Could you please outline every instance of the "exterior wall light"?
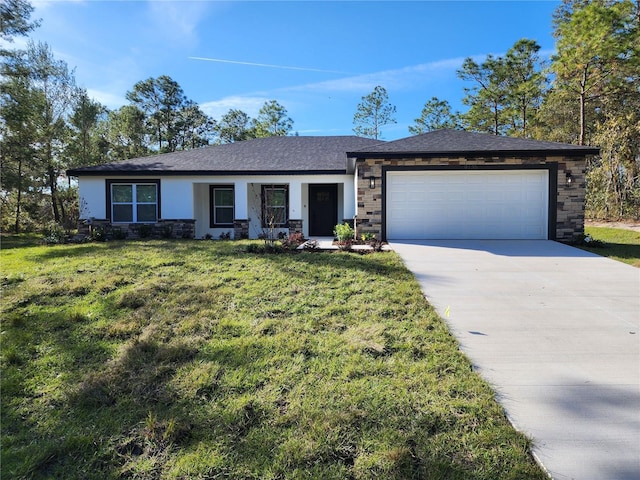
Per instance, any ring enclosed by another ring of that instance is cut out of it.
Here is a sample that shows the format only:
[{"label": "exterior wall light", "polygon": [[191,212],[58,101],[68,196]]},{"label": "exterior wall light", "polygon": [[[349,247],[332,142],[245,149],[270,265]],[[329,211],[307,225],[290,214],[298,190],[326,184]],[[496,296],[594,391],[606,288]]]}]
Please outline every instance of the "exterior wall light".
[{"label": "exterior wall light", "polygon": [[369,179],[369,188],[371,189],[375,189],[376,187],[376,180],[374,176],[370,176]]},{"label": "exterior wall light", "polygon": [[573,182],[573,178],[572,173],[571,171],[567,171],[566,174],[566,182],[567,186],[570,186]]}]

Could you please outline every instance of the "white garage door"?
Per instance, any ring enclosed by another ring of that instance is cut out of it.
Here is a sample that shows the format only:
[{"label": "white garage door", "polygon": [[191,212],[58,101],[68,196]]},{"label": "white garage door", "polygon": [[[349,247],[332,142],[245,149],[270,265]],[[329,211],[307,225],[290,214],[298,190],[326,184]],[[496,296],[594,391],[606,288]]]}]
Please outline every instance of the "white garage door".
[{"label": "white garage door", "polygon": [[522,170],[466,171],[391,171],[386,174],[386,226],[388,239],[547,239],[548,221],[548,170]]}]

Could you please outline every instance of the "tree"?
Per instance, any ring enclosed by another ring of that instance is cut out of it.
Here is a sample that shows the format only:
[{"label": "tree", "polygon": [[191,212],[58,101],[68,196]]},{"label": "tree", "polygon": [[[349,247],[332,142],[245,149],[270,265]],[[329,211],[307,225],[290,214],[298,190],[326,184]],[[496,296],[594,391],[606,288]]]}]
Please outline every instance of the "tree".
[{"label": "tree", "polygon": [[629,83],[637,74],[629,78],[627,74],[638,68],[638,20],[640,6],[635,6],[631,0],[611,2],[598,0],[590,2],[567,2],[561,6],[561,10],[556,14],[554,35],[557,39],[557,54],[553,57],[551,67],[555,77],[552,101],[557,102],[574,100],[578,123],[576,127],[577,143],[581,145],[587,144],[592,133],[599,100],[620,90],[629,88]]},{"label": "tree", "polygon": [[99,128],[100,121],[106,114],[106,107],[90,98],[85,89],[78,89],[76,100],[73,110],[69,119],[70,123],[71,131],[69,142],[67,149],[67,156],[69,160],[70,166],[75,167],[99,164],[106,155],[108,148],[106,136]]},{"label": "tree", "polygon": [[126,97],[130,102],[144,112],[151,137],[158,145],[158,152],[171,152],[176,150],[179,115],[180,110],[185,106],[186,98],[182,89],[179,84],[168,76],[164,75],[157,78],[150,78],[136,83],[131,91],[127,92]]},{"label": "tree", "polygon": [[123,160],[145,156],[150,153],[147,144],[146,137],[145,114],[140,109],[133,105],[126,105],[117,110],[108,112],[107,119],[101,126],[105,133],[109,150],[108,155],[111,160]]},{"label": "tree", "polygon": [[218,143],[231,143],[244,140],[251,138],[251,130],[250,126],[251,120],[249,116],[243,111],[235,109],[230,109],[226,114],[222,116],[215,126],[215,132],[218,134]]},{"label": "tree", "polygon": [[515,136],[530,137],[529,127],[535,120],[545,92],[546,78],[542,70],[542,62],[538,54],[540,47],[534,40],[522,39],[514,44],[507,53],[504,62],[506,70],[507,106],[507,112],[509,116],[511,125],[507,133]]},{"label": "tree", "polygon": [[292,130],[293,124],[293,120],[287,116],[287,111],[285,107],[280,105],[275,99],[264,103],[259,112],[258,116],[253,122],[253,135],[257,138],[276,136],[285,136]]},{"label": "tree", "polygon": [[432,97],[425,105],[422,110],[420,117],[414,120],[414,125],[409,126],[409,132],[414,135],[417,135],[436,130],[443,129],[461,129],[458,111],[452,114],[450,103],[445,100],[440,100],[436,97]]},{"label": "tree", "polygon": [[177,149],[184,150],[197,148],[208,145],[211,137],[215,129],[215,122],[205,114],[195,102],[187,100],[179,112],[179,116],[177,124]]},{"label": "tree", "polygon": [[638,217],[640,210],[640,89],[640,4],[630,1],[581,0],[563,2],[554,15],[554,35],[557,39],[557,54],[552,58],[551,69],[555,75],[551,90],[542,107],[548,134],[553,140],[600,145],[601,155],[589,161],[587,172],[587,215],[595,217],[616,218],[627,216]]},{"label": "tree", "polygon": [[466,113],[462,114],[462,118],[468,128],[475,131],[492,133],[498,135],[506,133],[505,110],[507,106],[507,75],[505,63],[501,57],[495,57],[488,55],[485,61],[479,64],[469,57],[465,59],[461,69],[457,71],[458,77],[466,81],[471,81],[475,83],[472,87],[464,89],[466,95],[462,102],[470,107]]},{"label": "tree", "polygon": [[68,134],[67,119],[76,94],[75,78],[65,62],[55,59],[49,46],[45,43],[29,42],[26,54],[16,59],[12,74],[18,76],[26,75],[29,87],[41,100],[38,104],[39,108],[34,113],[37,146],[35,155],[36,171],[44,179],[45,187],[50,195],[53,218],[59,224],[65,216],[64,205],[58,201],[57,195],[59,175],[66,169],[66,161],[62,154]]},{"label": "tree", "polygon": [[500,135],[508,134],[514,136],[531,137],[530,126],[535,119],[545,91],[546,78],[543,72],[543,65],[538,53],[540,46],[533,40],[521,39],[510,48],[505,57],[487,56],[484,62],[478,63],[471,58],[465,59],[462,67],[457,73],[458,77],[466,81],[474,82],[472,86],[464,89],[466,95],[462,102],[471,108],[461,116],[468,129]]},{"label": "tree", "polygon": [[358,105],[353,121],[355,126],[353,130],[356,135],[375,139],[381,139],[381,127],[389,124],[396,123],[394,116],[397,108],[389,103],[387,91],[383,86],[376,86],[370,94],[362,97],[362,102]]},{"label": "tree", "polygon": [[38,138],[37,114],[43,107],[44,100],[41,93],[30,88],[28,77],[16,76],[7,77],[0,85],[0,187],[3,191],[2,200],[2,213],[3,227],[9,227],[9,218],[13,219],[11,227],[15,233],[19,233],[22,225],[23,195],[26,191],[35,191],[35,180],[38,176],[34,169],[37,150]]},{"label": "tree", "polygon": [[[15,36],[24,36],[39,25],[39,21],[30,22],[29,20],[34,8],[27,0],[4,0],[0,5],[0,39],[11,42]],[[5,55],[10,52],[0,49],[0,55]]]}]

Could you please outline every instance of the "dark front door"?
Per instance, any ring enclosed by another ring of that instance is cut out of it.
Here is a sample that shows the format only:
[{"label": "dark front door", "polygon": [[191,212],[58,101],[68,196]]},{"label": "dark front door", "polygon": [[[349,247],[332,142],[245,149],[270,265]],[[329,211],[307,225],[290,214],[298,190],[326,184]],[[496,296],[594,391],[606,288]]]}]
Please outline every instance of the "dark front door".
[{"label": "dark front door", "polygon": [[309,236],[333,236],[333,230],[337,222],[337,185],[333,184],[311,184],[309,187]]}]

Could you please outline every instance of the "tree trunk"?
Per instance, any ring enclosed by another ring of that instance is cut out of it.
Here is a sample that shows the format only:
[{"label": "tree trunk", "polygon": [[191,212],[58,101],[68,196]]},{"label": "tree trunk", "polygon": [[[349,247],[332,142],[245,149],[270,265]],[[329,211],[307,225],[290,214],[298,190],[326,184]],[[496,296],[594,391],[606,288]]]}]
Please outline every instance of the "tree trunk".
[{"label": "tree trunk", "polygon": [[587,66],[583,70],[583,74],[580,83],[579,105],[580,109],[579,117],[579,132],[578,145],[584,145],[585,140],[586,118],[586,113],[585,109],[586,97],[587,70]]},{"label": "tree trunk", "polygon": [[47,172],[49,179],[49,185],[51,197],[51,201],[54,217],[55,223],[60,223],[60,215],[58,207],[57,196],[57,180],[56,176],[55,171],[52,165],[47,166]]},{"label": "tree trunk", "polygon": [[14,231],[16,234],[20,233],[20,220],[21,208],[22,186],[22,157],[18,161],[18,175],[17,196],[16,213]]}]

